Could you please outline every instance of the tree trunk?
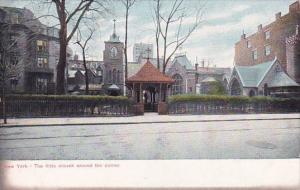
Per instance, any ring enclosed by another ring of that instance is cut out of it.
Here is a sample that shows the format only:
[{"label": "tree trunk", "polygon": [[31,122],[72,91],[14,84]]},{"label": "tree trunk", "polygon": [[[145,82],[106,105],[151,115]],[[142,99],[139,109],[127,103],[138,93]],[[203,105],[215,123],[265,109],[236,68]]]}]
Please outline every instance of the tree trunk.
[{"label": "tree trunk", "polygon": [[85,85],[86,83],[85,94],[88,95],[89,93],[89,82],[88,71],[86,63],[85,52],[84,48],[82,51],[83,59],[83,63],[85,71]]},{"label": "tree trunk", "polygon": [[159,36],[156,36],[156,40],[157,50],[157,67],[160,72],[160,64],[159,51]]},{"label": "tree trunk", "polygon": [[127,50],[127,41],[128,25],[128,13],[129,9],[128,4],[128,0],[127,0],[126,5],[126,19],[125,23],[126,21],[125,26],[125,46],[124,50],[125,60],[125,81],[128,77],[128,65]]},{"label": "tree trunk", "polygon": [[65,22],[61,24],[60,35],[60,50],[59,61],[57,67],[57,71],[56,88],[56,94],[65,94],[65,70],[66,66],[67,48],[67,25]]},{"label": "tree trunk", "polygon": [[2,105],[3,109],[2,107],[3,111],[2,109],[3,113],[3,116],[4,124],[7,124],[6,110],[6,106],[5,91],[5,80],[3,80],[2,89]]},{"label": "tree trunk", "polygon": [[160,11],[160,0],[157,0],[157,13],[156,17],[157,21],[155,22],[157,22],[156,31],[156,38],[157,54],[157,67],[160,72],[160,66],[159,51],[159,45],[160,29],[160,21],[159,17]]}]

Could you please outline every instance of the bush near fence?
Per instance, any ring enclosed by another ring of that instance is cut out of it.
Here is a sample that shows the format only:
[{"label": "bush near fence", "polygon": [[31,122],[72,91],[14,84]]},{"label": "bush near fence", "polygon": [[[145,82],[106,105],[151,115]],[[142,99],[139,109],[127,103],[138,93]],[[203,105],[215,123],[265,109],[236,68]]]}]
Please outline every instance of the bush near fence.
[{"label": "bush near fence", "polygon": [[170,96],[168,102],[169,102],[168,111],[169,114],[221,114],[244,113],[283,113],[300,112],[300,98],[281,98],[261,97],[229,96],[205,95],[177,95],[175,96]]},{"label": "bush near fence", "polygon": [[[105,96],[69,95],[8,95],[6,98],[6,115],[9,117],[36,117],[59,116],[91,116],[95,115],[108,116],[122,116],[133,115],[134,111],[133,104],[127,97],[121,96]],[[2,105],[1,103],[0,115],[3,116],[2,109]]]}]

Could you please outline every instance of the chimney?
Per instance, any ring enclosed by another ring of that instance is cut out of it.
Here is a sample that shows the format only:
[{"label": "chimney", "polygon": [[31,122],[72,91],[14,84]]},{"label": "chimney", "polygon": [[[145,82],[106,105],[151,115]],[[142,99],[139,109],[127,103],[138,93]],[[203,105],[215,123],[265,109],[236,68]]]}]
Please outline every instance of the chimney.
[{"label": "chimney", "polygon": [[198,71],[198,63],[196,63],[195,66],[195,70]]},{"label": "chimney", "polygon": [[241,36],[241,39],[245,39],[246,38],[246,34],[243,33]]},{"label": "chimney", "polygon": [[281,12],[279,12],[275,14],[276,21],[277,20],[281,18]]},{"label": "chimney", "polygon": [[262,24],[258,25],[258,31],[261,31],[262,29]]},{"label": "chimney", "polygon": [[294,13],[298,11],[300,11],[300,0],[299,0],[295,2],[290,5],[289,6],[289,13]]}]

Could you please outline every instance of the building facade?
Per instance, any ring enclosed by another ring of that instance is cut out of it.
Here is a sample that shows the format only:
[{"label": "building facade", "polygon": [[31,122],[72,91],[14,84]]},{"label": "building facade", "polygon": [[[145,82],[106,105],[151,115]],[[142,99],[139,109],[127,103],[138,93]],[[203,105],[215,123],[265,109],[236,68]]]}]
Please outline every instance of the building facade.
[{"label": "building facade", "polygon": [[[8,7],[0,7],[0,23],[1,31],[10,36],[8,37],[16,42],[16,54],[15,59],[16,63],[20,65],[17,77],[11,79],[7,83],[8,90],[11,92],[47,94],[53,94],[55,90],[56,68],[58,62],[59,50],[59,30],[52,27],[48,27],[37,20],[31,11],[25,8],[24,9]],[[72,53],[70,48],[68,51],[68,58]]]},{"label": "building facade", "polygon": [[133,47],[133,59],[136,63],[141,58],[153,58],[153,44],[139,43],[135,43]]},{"label": "building facade", "polygon": [[289,75],[293,76],[292,70],[287,68],[291,67],[287,65],[288,56],[290,53],[290,49],[291,48],[287,47],[286,40],[290,37],[294,35],[297,28],[300,24],[300,0],[298,0],[289,6],[289,11],[286,15],[282,16],[280,12],[275,15],[275,21],[265,26],[259,25],[256,33],[246,36],[246,34],[242,34],[241,39],[235,45],[235,64],[239,66],[249,66],[263,63],[274,60],[276,56],[283,69],[288,72]]},{"label": "building facade", "polygon": [[291,78],[287,75],[283,68],[278,59],[273,59],[275,60],[251,66],[235,66],[231,75],[229,83],[229,91],[230,95],[235,96],[264,96],[287,97],[296,97],[300,95],[300,86]]}]

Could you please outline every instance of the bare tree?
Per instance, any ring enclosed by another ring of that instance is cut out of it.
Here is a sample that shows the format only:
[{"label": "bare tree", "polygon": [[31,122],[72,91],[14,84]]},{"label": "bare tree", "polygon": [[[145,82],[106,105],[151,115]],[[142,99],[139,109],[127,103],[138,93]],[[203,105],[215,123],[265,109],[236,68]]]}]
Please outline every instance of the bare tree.
[{"label": "bare tree", "polygon": [[125,45],[124,49],[125,61],[125,79],[127,79],[128,75],[128,58],[127,53],[128,41],[127,43],[128,39],[128,20],[129,12],[130,8],[134,5],[135,1],[136,0],[121,0],[121,1],[125,7],[126,11],[125,16]]},{"label": "bare tree", "polygon": [[[157,4],[155,12],[156,14],[156,29],[159,30],[160,36],[162,37],[163,47],[163,67],[162,71],[165,73],[167,65],[174,54],[187,40],[198,27],[200,24],[202,14],[203,6],[199,6],[196,11],[194,15],[195,19],[193,23],[185,30],[183,25],[185,18],[191,18],[188,16],[187,9],[184,5],[184,0],[174,0],[170,10],[167,14],[162,13],[162,8],[160,0],[156,0]],[[170,26],[178,26],[174,38],[170,37],[169,32]],[[156,40],[159,41],[159,38]]]},{"label": "bare tree", "polygon": [[[96,0],[87,0],[73,1],[69,1],[69,3],[75,4],[75,8],[71,11],[67,9],[66,0],[50,0],[55,4],[56,8],[57,15],[59,20],[60,29],[59,33],[60,39],[59,37],[60,43],[60,51],[59,60],[57,68],[56,91],[57,94],[65,94],[65,72],[66,64],[67,50],[67,46],[69,42],[75,33],[78,28],[81,21],[88,13],[88,12],[95,11],[101,14],[108,12],[108,10],[105,5],[109,0],[104,0],[100,1]],[[96,5],[93,8],[92,5]],[[68,33],[68,29],[71,31]],[[73,22],[73,25],[70,24]]]},{"label": "bare tree", "polygon": [[154,10],[155,10],[155,18],[153,18],[155,26],[156,31],[155,32],[156,47],[157,63],[157,67],[159,71],[160,69],[160,65],[159,48],[160,32],[160,21],[161,23],[160,19],[159,14],[160,16],[160,0],[156,0],[156,6]]},{"label": "bare tree", "polygon": [[95,30],[96,29],[88,28],[89,29],[89,33],[87,38],[84,40],[82,40],[82,37],[80,29],[78,30],[77,41],[75,43],[79,45],[82,51],[83,63],[83,64],[85,71],[85,85],[86,83],[85,94],[88,95],[89,93],[89,83],[88,70],[86,62],[86,55],[87,45],[90,40],[91,40]]},{"label": "bare tree", "polygon": [[14,38],[12,38],[11,26],[8,24],[1,24],[0,27],[0,81],[2,93],[1,98],[3,119],[5,124],[7,123],[6,112],[6,102],[7,86],[6,84],[12,80],[13,81],[17,81],[20,77],[23,67],[24,69],[24,64],[21,64],[22,60],[20,60],[24,57],[22,49],[23,51],[26,47],[22,47],[22,44],[18,44],[19,39],[23,37],[24,37],[24,35],[14,36]]}]

